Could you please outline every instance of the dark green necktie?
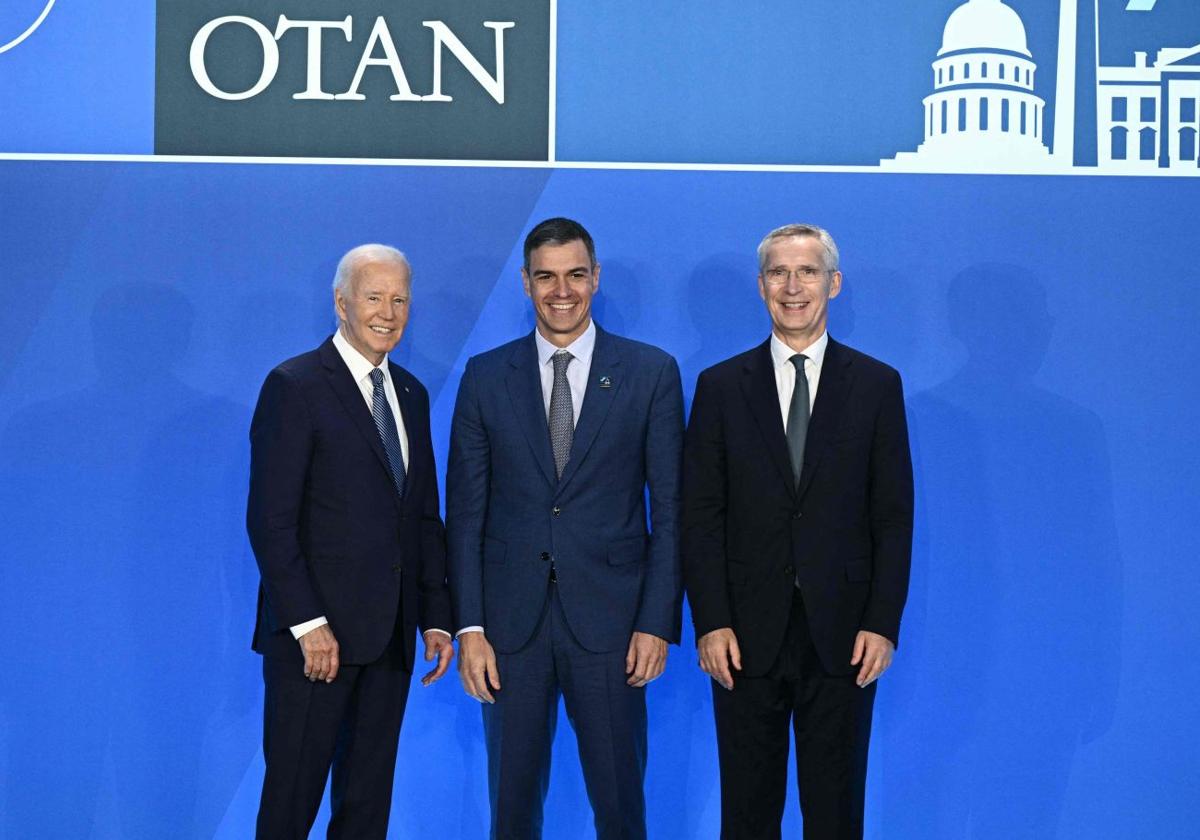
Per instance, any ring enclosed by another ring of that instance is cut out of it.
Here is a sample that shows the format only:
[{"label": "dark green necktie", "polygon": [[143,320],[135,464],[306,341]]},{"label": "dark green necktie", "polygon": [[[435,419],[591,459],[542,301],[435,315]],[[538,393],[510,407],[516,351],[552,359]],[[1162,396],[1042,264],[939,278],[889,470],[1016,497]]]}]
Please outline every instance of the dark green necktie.
[{"label": "dark green necktie", "polygon": [[805,354],[797,354],[789,358],[796,370],[795,383],[791,400],[786,428],[786,435],[794,479],[798,486],[802,472],[807,431],[810,416],[808,383],[804,371]]}]

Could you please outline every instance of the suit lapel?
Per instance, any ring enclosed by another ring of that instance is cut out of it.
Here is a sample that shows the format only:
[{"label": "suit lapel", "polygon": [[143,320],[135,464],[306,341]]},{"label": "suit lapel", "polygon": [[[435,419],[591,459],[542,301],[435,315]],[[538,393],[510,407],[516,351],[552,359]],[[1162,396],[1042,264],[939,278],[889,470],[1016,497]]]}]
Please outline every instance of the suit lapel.
[{"label": "suit lapel", "polygon": [[559,483],[560,492],[577,473],[606,418],[622,382],[620,353],[613,339],[597,326],[595,345],[583,402],[574,432],[569,459]]},{"label": "suit lapel", "polygon": [[424,460],[425,453],[418,450],[418,442],[421,436],[415,434],[415,410],[414,399],[409,387],[406,383],[407,374],[401,367],[389,361],[390,375],[395,389],[408,443],[408,461],[406,472],[405,495],[402,503],[407,505],[410,499],[415,498],[414,494],[408,493],[408,488],[416,485],[416,481],[425,465]]},{"label": "suit lapel", "polygon": [[392,479],[390,466],[372,416],[367,406],[362,393],[345,363],[329,338],[320,348],[320,355],[327,374],[327,381],[357,428],[376,455],[381,467],[386,473],[390,483]]},{"label": "suit lapel", "polygon": [[790,495],[795,496],[796,490],[779,403],[779,396],[775,380],[774,367],[769,340],[758,348],[744,367],[742,386],[747,403],[764,439],[772,461],[778,469],[779,475]]},{"label": "suit lapel", "polygon": [[811,483],[813,475],[825,454],[838,426],[845,400],[849,392],[851,380],[849,368],[852,360],[849,354],[844,353],[842,346],[829,338],[807,434],[804,465],[798,495],[802,499]]},{"label": "suit lapel", "polygon": [[532,333],[527,338],[519,343],[510,358],[511,369],[507,379],[507,387],[518,425],[524,434],[536,461],[550,484],[555,485],[557,478],[550,442],[548,424],[546,416],[535,342]]}]

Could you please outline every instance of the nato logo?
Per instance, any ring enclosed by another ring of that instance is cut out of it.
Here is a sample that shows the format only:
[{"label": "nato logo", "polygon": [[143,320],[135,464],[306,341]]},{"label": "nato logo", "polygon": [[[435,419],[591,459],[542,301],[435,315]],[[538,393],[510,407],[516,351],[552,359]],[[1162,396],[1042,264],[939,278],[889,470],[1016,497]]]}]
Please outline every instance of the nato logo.
[{"label": "nato logo", "polygon": [[[879,162],[884,169],[933,172],[1047,172],[1079,170],[1118,174],[1200,175],[1197,137],[1200,126],[1200,45],[1157,44],[1155,49],[1128,38],[1129,12],[1153,13],[1160,0],[1128,0],[1115,16],[1097,0],[1059,0],[1057,22],[1041,17],[1030,25],[1056,26],[1056,55],[1039,56],[1032,53],[1025,19],[1005,0],[967,0],[951,12],[929,70],[932,90],[914,108],[922,120],[924,140],[916,149]],[[1055,69],[1052,99],[1039,83],[1039,63],[1049,60]],[[1200,41],[1200,30],[1187,33],[1174,28],[1159,31]]]},{"label": "nato logo", "polygon": [[546,160],[549,152],[549,89],[550,0],[410,0],[402,4],[385,0],[277,0],[263,3],[246,0],[158,0],[156,25],[155,150],[157,154],[493,160]]},{"label": "nato logo", "polygon": [[36,32],[46,19],[54,6],[55,0],[13,0],[0,7],[0,53],[6,52],[18,46]]}]

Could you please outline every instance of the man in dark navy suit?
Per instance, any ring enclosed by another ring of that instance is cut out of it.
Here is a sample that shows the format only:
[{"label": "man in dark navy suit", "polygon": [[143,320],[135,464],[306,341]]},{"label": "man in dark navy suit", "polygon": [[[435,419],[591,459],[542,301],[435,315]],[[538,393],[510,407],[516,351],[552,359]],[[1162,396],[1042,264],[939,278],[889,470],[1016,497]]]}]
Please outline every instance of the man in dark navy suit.
[{"label": "man in dark navy suit", "polygon": [[427,390],[406,370],[385,360],[405,331],[411,296],[411,269],[402,253],[383,245],[363,245],[348,252],[339,264],[333,289],[339,331],[315,350],[285,361],[271,372],[263,385],[251,427],[251,467],[247,527],[261,575],[254,649],[262,654],[265,684],[264,747],[266,766],[257,830],[259,838],[307,838],[332,767],[330,838],[382,838],[386,837],[398,740],[412,672],[417,625],[424,630],[425,660],[437,659],[437,666],[421,680],[426,686],[444,675],[453,656],[449,599],[445,581],[445,547],[430,434]]},{"label": "man in dark navy suit", "polygon": [[712,676],[721,778],[723,838],[778,838],[785,801],[790,728],[794,730],[800,800],[806,840],[862,837],[866,764],[875,681],[891,664],[908,587],[913,515],[912,472],[900,376],[895,370],[830,338],[826,330],[828,301],[839,293],[842,281],[836,246],[827,231],[808,225],[790,225],[774,230],[760,243],[758,287],[772,320],[772,336],[761,345],[704,371],[698,379],[685,445],[683,520],[684,576],[703,670]]},{"label": "man in dark navy suit", "polygon": [[[493,838],[540,838],[558,699],[562,695],[579,743],[580,758],[599,840],[645,837],[646,685],[663,672],[668,643],[678,641],[681,597],[676,524],[683,422],[680,378],[675,360],[659,349],[610,334],[593,324],[589,308],[601,274],[590,234],[576,222],[556,217],[536,225],[524,242],[523,285],[535,308],[535,332],[468,360],[454,414],[447,480],[447,518],[450,582],[459,629],[460,673],[466,692],[482,702],[488,756]],[[647,530],[646,489],[651,527]]]}]

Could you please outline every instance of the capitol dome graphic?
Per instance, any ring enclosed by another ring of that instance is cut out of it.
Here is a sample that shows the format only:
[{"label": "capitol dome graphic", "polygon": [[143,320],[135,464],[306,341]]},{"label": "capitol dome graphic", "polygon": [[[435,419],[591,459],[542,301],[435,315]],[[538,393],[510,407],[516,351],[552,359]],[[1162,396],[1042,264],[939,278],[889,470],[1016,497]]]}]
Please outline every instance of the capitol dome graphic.
[{"label": "capitol dome graphic", "polygon": [[915,152],[903,152],[880,163],[883,169],[930,171],[981,172],[1045,171],[1056,168],[1045,138],[1046,102],[1035,93],[1037,65],[1028,47],[1025,27],[1019,15],[1001,0],[968,0],[953,11],[944,27],[942,43],[932,64],[932,93],[923,99],[924,140]]}]

